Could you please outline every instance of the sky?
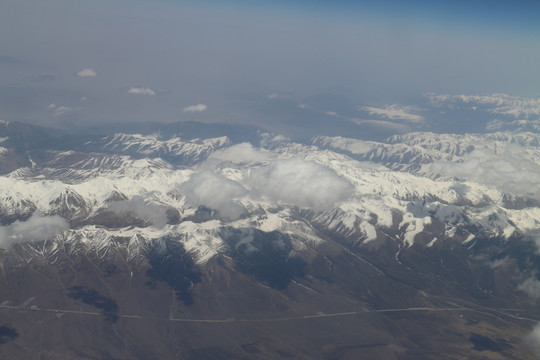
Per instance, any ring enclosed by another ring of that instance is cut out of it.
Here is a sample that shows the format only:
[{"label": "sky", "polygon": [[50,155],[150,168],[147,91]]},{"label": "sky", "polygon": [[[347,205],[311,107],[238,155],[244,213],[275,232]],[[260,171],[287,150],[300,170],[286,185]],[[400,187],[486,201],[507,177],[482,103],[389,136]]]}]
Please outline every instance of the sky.
[{"label": "sky", "polygon": [[470,121],[450,121],[426,94],[482,96],[505,94],[524,100],[539,98],[540,92],[540,3],[531,1],[350,1],[294,0],[284,1],[74,0],[0,0],[0,119],[60,127],[78,127],[101,123],[155,121],[162,122],[193,121],[253,124],[286,134],[320,131],[370,136],[422,130],[439,131],[479,131],[503,116],[484,115],[469,128]]}]

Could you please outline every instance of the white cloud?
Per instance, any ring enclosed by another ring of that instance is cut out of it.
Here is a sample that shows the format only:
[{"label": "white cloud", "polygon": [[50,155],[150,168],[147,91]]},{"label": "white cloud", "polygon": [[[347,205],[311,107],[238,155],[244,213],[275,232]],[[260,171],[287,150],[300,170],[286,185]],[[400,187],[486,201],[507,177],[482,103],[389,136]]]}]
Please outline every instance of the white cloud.
[{"label": "white cloud", "polygon": [[224,177],[210,170],[206,170],[193,174],[187,182],[180,185],[180,190],[186,197],[189,203],[195,206],[203,205],[212,209],[217,210],[220,216],[227,219],[234,220],[238,218],[242,213],[244,209],[237,201],[237,199],[247,194],[247,190],[239,183]]},{"label": "white cloud", "polygon": [[500,144],[490,147],[480,147],[466,154],[457,162],[442,160],[434,162],[431,166],[431,172],[452,178],[460,178],[495,187],[502,191],[517,195],[528,196],[540,200],[540,150],[509,143]]},{"label": "white cloud", "polygon": [[275,92],[267,96],[268,99],[276,100],[274,99],[283,100],[293,100],[293,96],[291,94],[285,93],[279,93]]},{"label": "white cloud", "polygon": [[197,105],[193,105],[183,108],[182,111],[185,112],[201,112],[207,110],[207,106],[204,104],[195,104]]},{"label": "white cloud", "polygon": [[535,327],[525,338],[525,343],[533,352],[538,359],[540,359],[540,323],[535,326]]},{"label": "white cloud", "polygon": [[490,263],[489,265],[491,269],[495,269],[504,265],[507,263],[508,259],[509,258],[505,257],[501,259],[497,259],[491,262]]},{"label": "white cloud", "polygon": [[80,110],[80,108],[74,108],[66,106],[53,104],[49,104],[48,107],[49,109],[54,110],[54,116],[56,117],[60,117],[69,113]]},{"label": "white cloud", "polygon": [[152,96],[156,95],[156,92],[153,90],[149,88],[133,87],[128,90],[129,95],[130,94],[139,95],[148,95]]},{"label": "white cloud", "polygon": [[88,68],[84,68],[84,69],[78,72],[77,71],[77,76],[82,77],[96,77],[97,75],[96,71],[92,69]]},{"label": "white cloud", "polygon": [[61,116],[66,114],[72,111],[73,109],[69,107],[65,106],[58,106],[55,110],[55,116]]},{"label": "white cloud", "polygon": [[353,187],[348,181],[338,175],[333,170],[315,163],[296,158],[284,160],[276,160],[265,167],[252,170],[251,175],[248,181],[254,190],[269,200],[319,210],[332,208],[337,203],[348,198],[352,193]]},{"label": "white cloud", "polygon": [[540,281],[538,281],[535,277],[531,277],[527,279],[522,283],[518,285],[517,289],[524,292],[530,297],[536,299],[540,298]]},{"label": "white cloud", "polygon": [[5,247],[17,242],[25,242],[45,240],[59,233],[63,232],[69,228],[69,226],[66,220],[58,216],[48,216],[32,215],[27,221],[20,221],[18,220],[11,224],[6,226],[0,226],[0,246]]},{"label": "white cloud", "polygon": [[167,218],[166,207],[158,204],[147,204],[141,196],[134,196],[129,200],[125,201],[113,202],[108,209],[114,212],[120,213],[127,212],[133,212],[143,219],[151,223],[154,227],[163,228],[167,222]]},{"label": "white cloud", "polygon": [[268,150],[258,149],[254,148],[251,144],[247,143],[240,143],[242,144],[235,145],[225,149],[214,152],[209,156],[209,159],[215,159],[221,161],[226,161],[231,162],[237,164],[249,162],[263,162],[272,158],[272,154]]},{"label": "white cloud", "polygon": [[340,117],[339,114],[333,111],[325,111],[324,114],[335,117]]},{"label": "white cloud", "polygon": [[[245,209],[238,201],[246,197],[261,198],[274,203],[313,209],[318,210],[326,210],[331,208],[341,201],[345,200],[354,192],[351,184],[332,170],[316,163],[299,159],[288,159],[286,160],[275,160],[264,166],[257,165],[247,170],[243,183],[226,178],[212,170],[206,170],[193,174],[188,181],[180,185],[180,192],[184,194],[188,202],[193,206],[203,205],[216,210],[222,218],[233,220],[237,219]],[[271,159],[271,153],[253,148],[250,144],[240,144],[223,151],[214,153],[210,159],[228,161],[235,163],[250,162],[264,162]]]},{"label": "white cloud", "polygon": [[416,112],[420,111],[420,109],[416,107],[412,106],[403,106],[396,104],[388,105],[383,108],[371,107],[360,107],[360,109],[368,112],[372,117],[373,115],[392,120],[404,120],[410,122],[416,123],[424,121],[424,117],[415,113]]},{"label": "white cloud", "polygon": [[325,147],[330,147],[336,149],[347,151],[353,154],[365,154],[374,149],[377,143],[361,140],[351,138],[339,137],[341,136],[331,137],[320,136],[313,139],[315,144],[320,144]]}]

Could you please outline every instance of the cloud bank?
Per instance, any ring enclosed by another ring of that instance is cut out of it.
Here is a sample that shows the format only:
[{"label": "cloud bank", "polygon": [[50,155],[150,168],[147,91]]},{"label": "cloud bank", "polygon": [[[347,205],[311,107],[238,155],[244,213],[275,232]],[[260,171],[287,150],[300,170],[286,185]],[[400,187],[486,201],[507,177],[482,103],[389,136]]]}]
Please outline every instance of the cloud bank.
[{"label": "cloud bank", "polygon": [[348,198],[353,193],[353,187],[349,182],[330,169],[310,161],[294,158],[285,160],[276,160],[265,167],[253,170],[248,181],[254,190],[270,200],[317,210],[323,210],[331,208],[339,202]]},{"label": "cloud bank", "polygon": [[77,71],[77,76],[80,77],[86,78],[87,77],[95,77],[97,76],[97,72],[95,70],[88,68],[84,68],[84,69],[78,72]]},{"label": "cloud bank", "polygon": [[[184,194],[188,202],[195,206],[202,205],[217,210],[221,217],[231,220],[237,219],[245,209],[238,201],[243,197],[262,198],[273,203],[317,210],[326,210],[349,198],[353,192],[353,186],[346,180],[330,169],[314,162],[294,158],[292,159],[270,161],[267,165],[251,167],[245,174],[243,183],[229,179],[211,169],[203,170],[192,175],[188,181],[180,185],[179,191]],[[250,144],[241,144],[231,148],[231,151],[218,152],[213,159],[239,163],[246,161],[267,161],[270,155],[255,149]],[[239,160],[233,157],[238,154],[243,150],[247,150]]]},{"label": "cloud bank", "polygon": [[443,160],[434,162],[431,166],[431,170],[435,173],[448,177],[455,178],[460,178],[496,187],[502,191],[517,195],[527,196],[536,199],[540,199],[540,164],[537,157],[540,153],[531,150],[516,144],[509,143],[498,146],[492,149],[485,147],[476,149],[464,156],[461,162],[454,162]]},{"label": "cloud bank", "polygon": [[203,104],[198,104],[194,105],[188,106],[182,109],[183,112],[201,112],[207,110],[207,105]]},{"label": "cloud bank", "polygon": [[50,216],[32,215],[27,221],[20,221],[18,220],[7,226],[0,226],[0,247],[6,247],[16,242],[28,242],[45,240],[56,234],[66,231],[69,227],[68,221],[59,216]]}]

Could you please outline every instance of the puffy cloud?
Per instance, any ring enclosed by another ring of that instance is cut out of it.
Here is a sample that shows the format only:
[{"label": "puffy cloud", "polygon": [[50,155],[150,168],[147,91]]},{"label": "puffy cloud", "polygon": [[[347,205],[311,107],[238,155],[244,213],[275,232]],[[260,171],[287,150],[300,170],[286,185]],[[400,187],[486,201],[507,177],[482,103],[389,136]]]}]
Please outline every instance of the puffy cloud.
[{"label": "puffy cloud", "polygon": [[265,150],[261,150],[254,148],[251,144],[247,143],[240,143],[242,144],[235,145],[225,149],[214,152],[209,156],[209,159],[214,159],[222,161],[226,161],[231,162],[237,164],[249,162],[263,162],[272,158],[271,153]]},{"label": "puffy cloud", "polygon": [[95,77],[97,76],[97,72],[95,70],[88,68],[84,68],[84,69],[78,72],[77,71],[77,76],[82,77]]},{"label": "puffy cloud", "polygon": [[419,111],[418,107],[410,106],[403,106],[396,104],[388,105],[383,108],[371,107],[360,107],[360,109],[366,111],[373,116],[373,115],[392,120],[404,120],[410,122],[416,123],[424,121],[424,117],[415,113]]},{"label": "puffy cloud", "polygon": [[129,95],[130,94],[139,95],[147,95],[152,96],[156,95],[156,92],[153,90],[149,88],[135,87],[133,87],[128,90]]},{"label": "puffy cloud", "polygon": [[182,109],[183,112],[201,112],[207,110],[207,106],[204,104],[198,104],[194,105],[188,106]]},{"label": "puffy cloud", "polygon": [[65,106],[58,106],[55,110],[55,116],[61,116],[66,114],[72,111],[73,109],[69,107]]},{"label": "puffy cloud", "polygon": [[517,195],[528,196],[540,200],[540,162],[538,161],[540,153],[536,150],[516,144],[506,143],[490,148],[484,146],[474,150],[467,154],[458,162],[442,160],[434,162],[431,166],[432,172],[448,177],[470,180],[483,184],[497,187],[501,191]]},{"label": "puffy cloud", "polygon": [[284,160],[277,160],[264,167],[252,170],[248,183],[261,195],[273,201],[320,210],[331,208],[337,203],[348,198],[353,190],[353,185],[330,169],[310,161],[295,158]]},{"label": "puffy cloud", "polygon": [[293,100],[294,98],[291,94],[287,93],[280,93],[274,92],[267,96],[268,99],[275,100],[275,99],[280,100]]},{"label": "puffy cloud", "polygon": [[219,215],[224,218],[233,220],[238,218],[244,210],[242,206],[235,200],[247,194],[247,190],[240,184],[221,175],[217,174],[211,170],[205,170],[200,172],[193,174],[187,182],[180,185],[180,190],[191,204],[196,206],[203,205],[218,211]]},{"label": "puffy cloud", "polygon": [[158,228],[162,228],[166,225],[168,217],[167,216],[167,207],[157,204],[152,204],[146,203],[144,199],[140,196],[133,196],[130,200],[115,202],[110,205],[108,209],[111,211],[119,213],[126,212],[133,212],[143,219],[149,222],[154,226]]},{"label": "puffy cloud", "polygon": [[17,242],[27,242],[45,240],[56,234],[63,232],[69,228],[68,222],[60,216],[50,216],[32,215],[27,221],[20,221],[18,220],[9,225],[0,227],[0,246],[5,247]]},{"label": "puffy cloud", "polygon": [[[229,179],[211,170],[206,170],[193,174],[189,180],[180,186],[180,190],[192,205],[203,205],[218,211],[221,217],[233,220],[238,218],[245,209],[238,202],[239,198],[247,196],[260,197],[272,202],[318,210],[325,210],[333,207],[339,202],[348,198],[354,192],[351,184],[332,170],[316,163],[295,158],[284,160],[275,160],[264,166],[256,166],[249,169],[244,184]],[[266,161],[271,158],[270,153],[253,148],[250,144],[239,144],[228,149],[214,153],[210,158],[238,163],[255,161],[260,162]]]}]

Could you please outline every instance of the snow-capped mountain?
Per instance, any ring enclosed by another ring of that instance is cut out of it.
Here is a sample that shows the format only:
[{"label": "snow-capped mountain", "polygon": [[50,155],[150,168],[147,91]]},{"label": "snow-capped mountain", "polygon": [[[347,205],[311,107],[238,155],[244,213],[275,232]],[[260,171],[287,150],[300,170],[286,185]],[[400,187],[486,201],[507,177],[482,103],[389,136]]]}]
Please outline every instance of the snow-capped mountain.
[{"label": "snow-capped mountain", "polygon": [[[442,163],[462,166],[474,151],[489,150],[496,155],[514,145],[520,146],[520,152],[529,154],[530,161],[540,167],[539,136],[534,134],[444,135],[420,133],[393,137],[384,144],[343,138],[315,138],[312,146],[289,142],[267,149],[246,144],[232,144],[228,138],[185,140],[178,138],[161,139],[157,136],[145,136],[118,134],[87,143],[83,147],[102,146],[103,152],[65,151],[50,150],[30,159],[32,166],[15,170],[1,178],[2,222],[7,225],[17,219],[23,220],[34,214],[41,216],[58,215],[77,226],[63,236],[75,236],[78,232],[105,231],[110,235],[99,238],[105,244],[126,231],[105,221],[103,215],[140,219],[137,227],[129,231],[149,241],[190,228],[187,223],[199,224],[199,233],[207,231],[212,244],[206,249],[208,241],[198,241],[187,246],[199,262],[207,261],[209,253],[218,254],[224,246],[216,227],[250,227],[265,231],[298,232],[302,240],[320,242],[319,231],[349,239],[357,246],[362,246],[381,238],[383,232],[392,231],[394,239],[405,246],[413,246],[421,233],[424,242],[432,246],[438,241],[451,241],[455,233],[461,234],[460,241],[470,241],[475,237],[526,237],[539,231],[540,210],[536,205],[539,200],[524,193],[511,194],[492,181],[481,182],[441,175]],[[208,222],[200,217],[201,208],[209,208]],[[523,207],[508,206],[516,198],[522,199]],[[179,218],[168,214],[179,213],[180,225],[175,224]],[[104,247],[89,241],[89,246]]]},{"label": "snow-capped mountain", "polygon": [[[530,311],[538,282],[536,276],[538,235],[540,231],[539,180],[540,159],[539,136],[531,133],[507,133],[455,135],[420,133],[390,137],[384,144],[339,137],[316,137],[309,143],[298,143],[281,136],[260,135],[259,143],[234,143],[228,138],[186,139],[176,136],[118,134],[89,138],[68,150],[45,140],[39,147],[13,146],[16,132],[0,132],[3,162],[21,166],[5,166],[0,181],[0,235],[2,270],[11,275],[31,264],[49,269],[51,286],[79,292],[81,285],[108,290],[111,296],[127,296],[109,285],[109,276],[120,289],[138,282],[152,289],[165,282],[186,306],[221,291],[223,284],[253,282],[257,293],[279,296],[293,285],[297,294],[312,294],[335,310],[353,302],[371,309],[383,307],[446,307],[451,296],[493,306],[508,306],[511,301]],[[301,312],[302,307],[280,298],[277,303]],[[194,316],[203,316],[213,304],[207,300]],[[329,300],[326,296],[334,291],[341,300]],[[182,308],[171,304],[171,315]],[[80,271],[97,274],[86,279]],[[388,287],[396,288],[394,297],[389,295]],[[251,309],[246,300],[234,300]],[[117,318],[106,313],[107,321]],[[464,285],[469,276],[472,282]]]}]

